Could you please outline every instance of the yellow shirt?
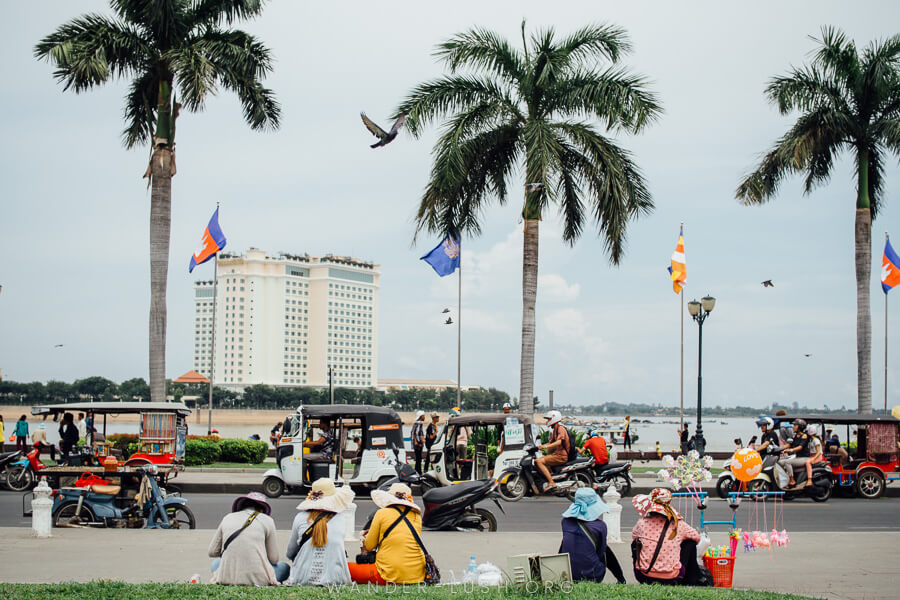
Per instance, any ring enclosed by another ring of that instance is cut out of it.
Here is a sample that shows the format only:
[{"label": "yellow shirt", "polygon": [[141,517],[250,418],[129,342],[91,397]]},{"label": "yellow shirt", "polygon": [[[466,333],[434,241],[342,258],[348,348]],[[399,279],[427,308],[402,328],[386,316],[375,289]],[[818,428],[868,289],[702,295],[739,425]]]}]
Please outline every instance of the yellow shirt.
[{"label": "yellow shirt", "polygon": [[[400,515],[397,509],[403,510],[405,507],[398,505],[380,509],[376,512],[371,526],[365,539],[366,550],[378,549],[376,556],[376,566],[379,573],[385,581],[400,584],[411,584],[423,582],[425,577],[425,556],[406,523],[402,521],[393,528],[386,538],[382,539],[383,533]],[[420,513],[411,509],[406,517],[420,535],[422,524]]]}]

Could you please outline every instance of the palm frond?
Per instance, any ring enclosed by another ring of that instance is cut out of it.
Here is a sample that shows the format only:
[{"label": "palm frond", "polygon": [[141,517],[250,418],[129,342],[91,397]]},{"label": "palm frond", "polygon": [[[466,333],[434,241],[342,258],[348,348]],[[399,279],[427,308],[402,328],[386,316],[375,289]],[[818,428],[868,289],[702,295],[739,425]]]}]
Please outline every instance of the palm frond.
[{"label": "palm frond", "polygon": [[884,176],[883,149],[877,144],[872,143],[867,147],[868,169],[868,188],[871,215],[873,220],[875,219],[881,210],[884,199]]},{"label": "palm frond", "polygon": [[525,65],[519,53],[502,38],[494,32],[480,28],[473,28],[467,32],[454,36],[438,46],[435,55],[445,63],[452,73],[463,67],[471,67],[478,70],[483,70],[504,78],[509,82],[519,81],[525,74]]},{"label": "palm frond", "polygon": [[242,20],[248,20],[261,14],[266,0],[194,0],[192,8],[189,13],[189,19],[192,23],[217,26],[223,22],[230,24]]},{"label": "palm frond", "polygon": [[835,110],[850,114],[852,111],[849,96],[851,91],[845,88],[843,80],[830,77],[821,68],[811,67],[794,69],[787,75],[773,78],[767,87],[765,92],[771,102],[776,105],[781,114],[787,114],[794,110],[813,110],[823,106],[829,106]]},{"label": "palm frond", "polygon": [[615,63],[625,54],[629,53],[632,48],[625,29],[609,25],[594,24],[583,27],[561,41],[559,48],[568,59],[568,64],[574,67],[587,64],[592,66],[602,56]]},{"label": "palm frond", "polygon": [[159,80],[155,72],[150,71],[142,74],[133,80],[128,94],[125,99],[124,117],[126,122],[126,127],[122,134],[123,144],[129,149],[137,145],[150,142],[152,138],[153,129],[156,116]]},{"label": "palm frond", "polygon": [[46,59],[57,68],[53,76],[64,85],[64,90],[72,89],[77,93],[107,81],[110,76],[121,76],[139,72],[143,67],[147,58],[152,52],[150,46],[134,26],[94,14],[87,14],[62,25],[53,33],[43,38],[34,48],[34,56],[38,59]]},{"label": "palm frond", "polygon": [[593,71],[577,71],[546,89],[546,110],[548,114],[561,113],[568,117],[592,117],[604,121],[607,128],[638,132],[656,120],[662,113],[662,109],[655,95],[647,87],[647,81],[642,77],[619,68],[609,68],[601,72]]},{"label": "palm frond", "polygon": [[190,0],[111,0],[110,5],[123,21],[139,25],[156,43],[162,52],[173,47],[189,33],[191,25],[187,17]]},{"label": "palm frond", "polygon": [[407,117],[405,125],[412,135],[418,137],[423,127],[429,123],[453,112],[469,110],[474,106],[488,102],[495,103],[510,114],[522,119],[522,114],[506,88],[494,81],[483,77],[454,75],[444,77],[418,85],[400,104],[394,111],[394,118],[406,113]]},{"label": "palm frond", "polygon": [[822,30],[820,39],[814,37],[810,37],[821,46],[814,54],[812,64],[823,68],[828,75],[846,79],[849,82],[854,82],[858,78],[860,71],[859,57],[853,40],[848,40],[845,34],[832,26],[824,26]]}]

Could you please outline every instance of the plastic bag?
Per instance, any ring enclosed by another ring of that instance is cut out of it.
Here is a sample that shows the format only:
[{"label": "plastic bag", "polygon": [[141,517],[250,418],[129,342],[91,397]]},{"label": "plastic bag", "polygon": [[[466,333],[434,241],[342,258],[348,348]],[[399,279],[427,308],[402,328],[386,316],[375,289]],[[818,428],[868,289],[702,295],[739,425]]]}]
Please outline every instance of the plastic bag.
[{"label": "plastic bag", "polygon": [[706,532],[702,532],[700,536],[700,540],[697,545],[697,553],[698,561],[702,561],[707,549],[711,546],[711,540]]},{"label": "plastic bag", "polygon": [[776,463],[774,468],[774,472],[779,489],[783,489],[788,486],[789,482],[789,478],[786,471],[780,465]]},{"label": "plastic bag", "polygon": [[501,586],[503,578],[500,568],[488,562],[480,564],[476,569],[477,583],[480,586]]}]

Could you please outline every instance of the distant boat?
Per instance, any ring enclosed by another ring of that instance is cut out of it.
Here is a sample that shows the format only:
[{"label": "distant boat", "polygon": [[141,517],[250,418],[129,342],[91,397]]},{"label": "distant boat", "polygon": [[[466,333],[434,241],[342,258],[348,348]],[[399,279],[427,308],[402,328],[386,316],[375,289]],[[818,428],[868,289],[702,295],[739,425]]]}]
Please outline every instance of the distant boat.
[{"label": "distant boat", "polygon": [[720,421],[720,424],[725,425],[729,424],[725,421]]}]

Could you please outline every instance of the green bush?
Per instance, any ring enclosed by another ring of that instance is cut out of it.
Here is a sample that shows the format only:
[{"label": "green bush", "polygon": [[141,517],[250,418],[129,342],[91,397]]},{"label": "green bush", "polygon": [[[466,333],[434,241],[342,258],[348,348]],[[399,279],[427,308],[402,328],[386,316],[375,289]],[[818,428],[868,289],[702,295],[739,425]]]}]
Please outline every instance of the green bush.
[{"label": "green bush", "polygon": [[257,440],[225,439],[218,444],[221,450],[220,460],[226,462],[247,463],[254,464],[263,462],[268,454],[268,442]]},{"label": "green bush", "polygon": [[185,465],[189,466],[206,465],[218,461],[221,455],[221,448],[219,443],[211,441],[192,439],[186,440],[185,453]]},{"label": "green bush", "polygon": [[136,434],[112,434],[106,437],[106,441],[112,444],[113,448],[120,450],[125,458],[129,456],[137,450],[139,436]]},{"label": "green bush", "polygon": [[126,459],[132,455],[140,450],[140,443],[136,441],[128,444],[123,450],[123,457]]}]

